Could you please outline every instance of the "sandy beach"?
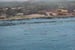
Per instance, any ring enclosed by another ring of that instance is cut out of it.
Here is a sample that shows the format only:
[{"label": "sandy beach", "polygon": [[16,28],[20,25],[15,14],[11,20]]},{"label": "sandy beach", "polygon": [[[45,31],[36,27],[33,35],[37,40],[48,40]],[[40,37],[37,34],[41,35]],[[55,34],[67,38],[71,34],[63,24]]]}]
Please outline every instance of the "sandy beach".
[{"label": "sandy beach", "polygon": [[48,16],[37,14],[30,14],[32,15],[20,16],[16,16],[12,17],[12,16],[8,18],[0,19],[1,20],[18,20],[27,19],[31,19],[36,18],[34,19],[43,18],[48,18],[46,19],[50,18],[48,19],[57,18],[64,18],[75,17],[75,16],[68,16],[70,15],[64,16],[66,15],[58,16]]}]

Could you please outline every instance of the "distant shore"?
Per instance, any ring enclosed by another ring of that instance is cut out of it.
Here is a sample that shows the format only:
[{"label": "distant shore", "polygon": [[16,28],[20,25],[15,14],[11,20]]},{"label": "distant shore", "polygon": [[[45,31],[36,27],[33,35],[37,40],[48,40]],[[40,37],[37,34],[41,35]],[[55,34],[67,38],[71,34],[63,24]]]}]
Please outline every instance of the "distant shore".
[{"label": "distant shore", "polygon": [[0,20],[17,20],[30,19],[46,19],[59,18],[64,18],[75,17],[75,16],[67,16],[63,15],[61,16],[18,16],[12,17],[1,19]]}]

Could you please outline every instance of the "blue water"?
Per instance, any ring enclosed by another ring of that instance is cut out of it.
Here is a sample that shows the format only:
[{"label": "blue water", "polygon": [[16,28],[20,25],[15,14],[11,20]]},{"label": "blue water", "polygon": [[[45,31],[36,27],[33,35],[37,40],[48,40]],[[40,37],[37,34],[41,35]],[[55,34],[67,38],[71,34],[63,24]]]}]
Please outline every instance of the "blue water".
[{"label": "blue water", "polygon": [[[0,50],[75,50],[75,18],[65,18],[63,19],[33,19],[29,20],[17,21],[11,21],[14,23],[27,22],[25,24],[21,24],[13,25],[9,26],[11,25],[7,26],[0,26]],[[2,22],[1,20],[0,23]]]}]

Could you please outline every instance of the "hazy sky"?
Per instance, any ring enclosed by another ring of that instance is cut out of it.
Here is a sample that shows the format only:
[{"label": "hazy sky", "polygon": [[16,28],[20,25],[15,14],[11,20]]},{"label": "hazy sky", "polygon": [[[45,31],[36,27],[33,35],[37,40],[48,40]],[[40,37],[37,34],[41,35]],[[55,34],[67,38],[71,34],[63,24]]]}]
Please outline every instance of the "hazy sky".
[{"label": "hazy sky", "polygon": [[[29,1],[27,0],[0,0],[1,1]],[[48,1],[64,1],[62,0],[45,0]],[[75,1],[73,0],[63,0],[66,1]],[[32,0],[30,0],[30,1],[31,1]],[[38,1],[39,0],[37,0],[37,1]],[[40,0],[40,1],[41,1],[42,0]]]},{"label": "hazy sky", "polygon": [[28,1],[26,0],[0,0],[1,1]]}]

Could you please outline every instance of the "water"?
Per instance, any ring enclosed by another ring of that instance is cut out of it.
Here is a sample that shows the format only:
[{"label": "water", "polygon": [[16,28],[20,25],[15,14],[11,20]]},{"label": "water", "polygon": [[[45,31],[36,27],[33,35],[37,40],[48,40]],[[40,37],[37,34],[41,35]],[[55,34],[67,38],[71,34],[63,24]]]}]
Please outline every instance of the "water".
[{"label": "water", "polygon": [[[0,50],[75,50],[75,18],[65,18],[67,19],[63,18],[65,19],[34,19],[28,20],[16,21],[12,21],[12,23],[15,23],[16,25],[0,26]],[[3,22],[1,21],[0,21],[1,24]],[[20,23],[21,22],[26,22],[24,23]],[[16,23],[17,23],[19,24],[16,24]]]}]

